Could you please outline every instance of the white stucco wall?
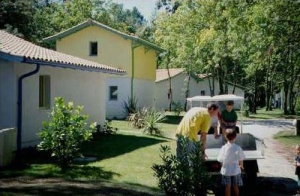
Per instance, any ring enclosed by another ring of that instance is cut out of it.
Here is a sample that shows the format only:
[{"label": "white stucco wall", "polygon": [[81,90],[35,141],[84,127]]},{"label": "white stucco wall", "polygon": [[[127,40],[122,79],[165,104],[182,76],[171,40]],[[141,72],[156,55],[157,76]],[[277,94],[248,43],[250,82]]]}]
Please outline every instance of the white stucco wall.
[{"label": "white stucco wall", "polygon": [[[106,99],[106,108],[107,110],[106,117],[110,119],[117,118],[125,118],[126,114],[124,108],[124,102],[128,102],[128,99],[131,95],[131,78],[119,78],[113,77],[115,78],[107,78],[106,81],[107,84],[106,89],[107,94]],[[134,78],[133,89],[133,93],[137,99],[137,106],[138,108],[147,107],[153,107],[154,105],[154,91],[155,85],[154,81],[149,80],[135,79]],[[118,100],[109,100],[109,87],[112,86],[118,86]]]},{"label": "white stucco wall", "polygon": [[[131,83],[130,78],[119,78],[115,77],[111,78],[112,77],[107,77],[106,80],[106,118],[110,119],[115,118],[125,118],[126,116],[124,108],[124,101],[128,102],[127,101],[130,96],[130,89]],[[118,88],[118,99],[116,100],[109,100],[109,87],[112,86],[117,86]]]},{"label": "white stucco wall", "polygon": [[[155,85],[155,106],[157,110],[166,110],[168,107],[168,97],[167,93],[168,93],[169,84],[168,80],[164,80],[160,82],[157,82]],[[184,90],[184,86],[185,74],[180,74],[175,76],[171,79],[172,97],[172,101],[178,103],[179,101],[183,107],[185,98]]]},{"label": "white stucco wall", "polygon": [[154,92],[155,86],[155,82],[151,80],[134,79],[134,85],[133,92],[137,98],[137,104],[138,108],[147,107],[154,107],[155,94]]},{"label": "white stucco wall", "polygon": [[[50,92],[51,100],[51,107],[54,103],[54,97],[63,97],[66,102],[73,101],[75,105],[79,105],[84,106],[83,113],[89,115],[89,123],[94,122],[101,124],[105,121],[105,98],[106,94],[105,87],[105,75],[101,73],[92,72],[69,69],[51,67],[49,66],[42,66],[38,73],[23,80],[23,92],[22,137],[22,147],[32,146],[38,144],[39,140],[37,134],[42,128],[42,122],[48,119],[49,113],[50,110],[40,109],[39,106],[39,75],[49,75],[51,88]],[[11,88],[17,89],[17,77],[18,77],[35,69],[35,65],[24,64],[18,63],[14,63],[14,80],[16,81],[11,83]],[[16,114],[16,102],[14,102],[15,106],[14,113]],[[15,89],[14,98],[18,95]],[[16,122],[16,115],[15,116],[15,124]]]},{"label": "white stucco wall", "polygon": [[16,106],[17,100],[16,102],[17,97],[15,96],[16,92],[16,78],[14,74],[14,70],[13,63],[8,61],[2,60],[0,58],[0,129],[16,127]]},{"label": "white stucco wall", "polygon": [[[171,78],[172,94],[172,98],[174,102],[180,102],[183,107],[185,103],[185,89],[187,74],[185,73],[181,73]],[[168,87],[168,80],[162,80],[164,81],[157,82],[155,85],[155,106],[157,110],[164,110],[168,108],[168,99],[167,95]],[[189,87],[189,97],[198,96],[200,95],[201,91],[205,91],[205,95],[211,96],[210,91],[208,79],[204,79],[200,81],[197,82],[193,77],[191,77]],[[236,87],[235,91],[235,95],[242,96],[244,96],[244,91],[240,88]],[[218,94],[219,88],[217,81],[215,81],[215,95]],[[228,88],[230,93],[232,92],[233,86],[229,84]],[[236,102],[235,105],[236,109],[240,107],[240,103]]]}]

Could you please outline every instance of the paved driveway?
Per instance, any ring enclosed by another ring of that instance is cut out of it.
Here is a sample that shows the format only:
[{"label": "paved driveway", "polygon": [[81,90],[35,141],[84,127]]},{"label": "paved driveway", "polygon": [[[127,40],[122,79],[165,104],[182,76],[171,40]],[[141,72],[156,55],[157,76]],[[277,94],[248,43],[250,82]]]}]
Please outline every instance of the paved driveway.
[{"label": "paved driveway", "polygon": [[264,140],[266,146],[265,151],[265,159],[259,160],[258,163],[260,171],[258,181],[260,184],[262,190],[269,190],[269,192],[262,195],[289,195],[294,194],[297,186],[296,182],[297,178],[295,174],[294,175],[295,169],[293,163],[294,156],[294,152],[287,148],[283,146],[275,140],[273,138],[274,134],[278,133],[279,131],[295,129],[292,124],[292,120],[250,120],[248,121],[244,121],[243,126],[243,132],[252,134],[256,137]]}]

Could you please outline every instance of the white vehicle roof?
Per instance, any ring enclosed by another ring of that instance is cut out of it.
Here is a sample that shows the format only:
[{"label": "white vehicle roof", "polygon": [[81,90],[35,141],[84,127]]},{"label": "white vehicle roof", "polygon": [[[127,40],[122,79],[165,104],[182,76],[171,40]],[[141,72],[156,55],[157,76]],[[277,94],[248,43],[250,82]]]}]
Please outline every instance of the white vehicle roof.
[{"label": "white vehicle roof", "polygon": [[199,102],[204,101],[226,101],[231,100],[236,101],[234,100],[239,100],[243,101],[244,99],[244,97],[238,96],[231,94],[227,94],[225,95],[217,95],[212,97],[210,96],[196,96],[188,98],[187,97],[187,101],[201,101]]}]

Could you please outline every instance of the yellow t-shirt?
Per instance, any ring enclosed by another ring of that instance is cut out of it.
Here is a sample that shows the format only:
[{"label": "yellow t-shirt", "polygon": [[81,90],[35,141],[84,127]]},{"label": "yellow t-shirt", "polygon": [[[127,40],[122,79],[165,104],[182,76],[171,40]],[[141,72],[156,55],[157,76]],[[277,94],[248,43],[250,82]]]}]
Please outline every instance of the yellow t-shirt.
[{"label": "yellow t-shirt", "polygon": [[191,109],[190,109],[183,118],[177,128],[176,134],[182,136],[189,137],[191,140],[196,141],[198,140],[197,137],[199,131],[207,133],[211,125],[211,118],[207,110],[207,108],[195,107]]}]

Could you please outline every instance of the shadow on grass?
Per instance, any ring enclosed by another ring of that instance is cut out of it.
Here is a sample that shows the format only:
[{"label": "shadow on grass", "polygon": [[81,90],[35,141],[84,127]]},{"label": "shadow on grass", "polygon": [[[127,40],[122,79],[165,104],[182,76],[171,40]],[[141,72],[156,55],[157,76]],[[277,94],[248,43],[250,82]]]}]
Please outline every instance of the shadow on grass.
[{"label": "shadow on grass", "polygon": [[261,176],[263,177],[258,177],[257,179],[255,188],[249,191],[254,193],[252,195],[274,196],[285,195],[292,195],[296,194],[297,190],[297,182],[294,180],[290,178],[278,177],[269,177]]},{"label": "shadow on grass", "polygon": [[[46,181],[34,181],[30,182],[18,181],[18,179],[15,179],[9,182],[4,182],[0,192],[3,195],[15,195],[19,196],[24,195],[42,195],[46,196],[55,195],[91,195],[104,196],[108,195],[115,196],[136,196],[143,195],[147,196],[156,195],[162,195],[161,192],[152,188],[140,185],[135,185],[122,183],[122,184],[115,183],[103,181],[84,182],[80,181],[66,181],[59,179],[53,179]],[[8,183],[18,183],[18,186],[12,186]]]},{"label": "shadow on grass", "polygon": [[171,124],[175,124],[178,125],[182,119],[184,117],[182,116],[167,115],[166,116],[162,122],[161,123]]},{"label": "shadow on grass", "polygon": [[84,156],[89,156],[96,157],[101,160],[114,157],[125,154],[138,149],[141,148],[161,143],[168,141],[168,140],[162,138],[146,137],[142,137],[130,135],[115,134],[113,135],[105,135],[94,141],[92,141],[88,142],[83,145],[82,152]]},{"label": "shadow on grass", "polygon": [[72,165],[66,172],[62,172],[60,168],[58,166],[51,164],[30,164],[30,165],[20,168],[22,167],[10,167],[6,168],[0,172],[1,177],[0,178],[1,179],[23,176],[29,176],[33,178],[49,178],[56,177],[54,178],[75,179],[84,179],[93,180],[104,179],[108,180],[113,178],[113,176],[120,176],[117,173],[109,171],[104,171],[101,167],[85,166]]},{"label": "shadow on grass", "polygon": [[[297,191],[297,182],[291,178],[279,177],[263,176],[259,176],[255,181],[255,182],[250,183],[245,178],[244,180],[244,184],[240,189],[240,195],[245,196],[288,196],[295,195]],[[218,185],[216,191],[217,189],[218,194],[216,195],[222,195],[225,191],[223,186],[219,185]]]}]

